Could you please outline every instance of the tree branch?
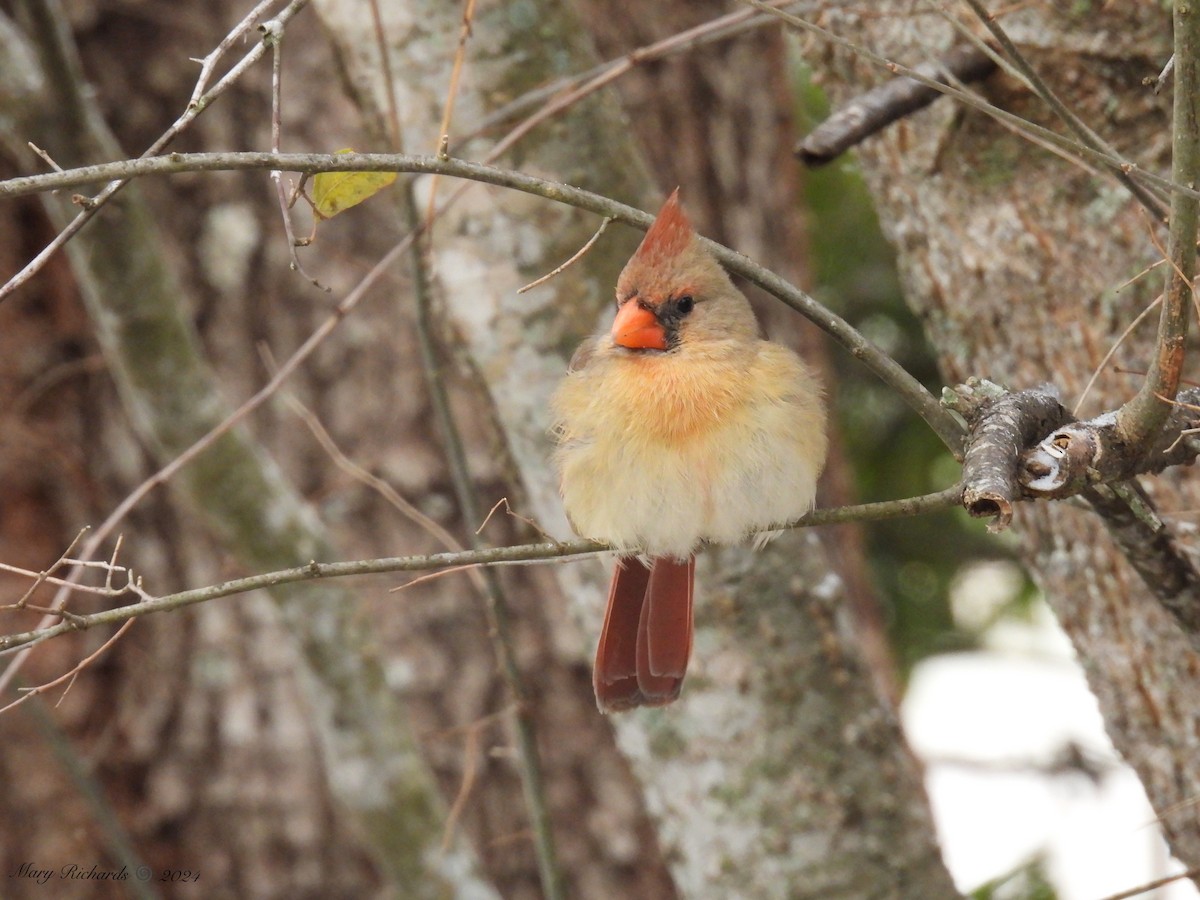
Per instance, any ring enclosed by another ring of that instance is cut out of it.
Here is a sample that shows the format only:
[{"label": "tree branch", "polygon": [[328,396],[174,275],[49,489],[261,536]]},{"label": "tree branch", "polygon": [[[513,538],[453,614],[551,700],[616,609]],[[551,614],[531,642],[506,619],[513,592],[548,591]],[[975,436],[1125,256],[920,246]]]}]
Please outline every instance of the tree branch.
[{"label": "tree branch", "polygon": [[1178,400],[1165,403],[1169,413],[1164,424],[1144,447],[1131,446],[1119,429],[1117,416],[1110,411],[1085,422],[1071,422],[1056,429],[1024,455],[1020,479],[1025,497],[1032,499],[1060,499],[1080,493],[1088,486],[1119,482],[1141,474],[1161,472],[1168,467],[1191,463],[1200,452],[1200,441],[1195,432],[1200,426],[1200,389],[1190,389],[1180,393]]},{"label": "tree branch", "polygon": [[[199,171],[268,170],[274,169],[307,174],[336,171],[390,171],[414,174],[439,174],[514,189],[599,214],[646,230],[654,216],[583,189],[520,173],[448,157],[395,154],[279,154],[261,152],[172,154],[166,156],[81,167],[60,173],[19,177],[0,182],[0,199],[65,188],[75,188],[116,179]],[[956,456],[961,454],[962,427],[912,375],[840,317],[785,280],[737,252],[705,239],[706,248],[730,271],[759,286],[822,328],[902,397],[922,417]]]},{"label": "tree branch", "polygon": [[[601,542],[582,539],[566,542],[550,542],[414,556],[381,558],[332,563],[311,562],[306,565],[232,580],[222,583],[152,598],[124,606],[85,615],[76,615],[69,621],[30,631],[0,636],[0,654],[70,632],[180,608],[228,596],[307,581],[401,572],[442,570],[467,566],[486,566],[551,561],[613,552],[612,548]],[[871,521],[914,516],[952,508],[960,502],[961,486],[956,485],[941,491],[909,498],[813,511],[785,528],[812,527],[856,521]]]},{"label": "tree branch", "polygon": [[[965,0],[977,17],[988,29],[1011,63],[1028,85],[1052,110],[1087,148],[1115,158],[1120,154],[1097,134],[1065,104],[1058,97],[1040,76],[1016,46],[996,19],[986,8],[980,0]],[[1128,173],[1117,168],[1113,174],[1147,210],[1158,222],[1163,219],[1165,212],[1158,200],[1132,179]]]},{"label": "tree branch", "polygon": [[[232,44],[250,28],[270,4],[266,2],[260,4],[237,25],[203,61],[201,72],[187,108],[165,132],[142,154],[142,158],[153,156],[162,150],[216,99],[235,83],[267,50],[265,42],[257,42],[211,89],[207,89],[207,82],[217,61]],[[0,303],[34,275],[129,181],[123,179],[114,179],[78,213],[45,247],[12,278],[0,287]],[[15,30],[11,34],[5,30],[6,20],[0,16],[0,71],[11,70],[29,78],[33,77],[30,64],[23,60],[27,52]],[[0,121],[4,117],[19,119],[54,106],[30,101],[6,84],[7,90],[0,90]],[[308,0],[293,0],[273,18],[281,27],[308,4]],[[0,140],[8,133],[27,132],[27,128],[0,128]]]},{"label": "tree branch", "polygon": [[1195,647],[1200,651],[1200,574],[1190,556],[1180,551],[1169,531],[1155,514],[1150,500],[1136,482],[1088,487],[1083,496],[1102,518],[1110,534],[1149,589],[1173,617]]},{"label": "tree branch", "polygon": [[[1121,407],[1116,416],[1116,433],[1134,455],[1142,452],[1159,433],[1172,412],[1171,404],[1178,390],[1185,354],[1185,347],[1196,266],[1197,219],[1200,208],[1195,199],[1177,193],[1172,195],[1168,244],[1169,265],[1164,300],[1161,309],[1156,353],[1149,372],[1137,395]],[[1175,68],[1172,149],[1172,181],[1194,186],[1200,176],[1200,10],[1190,2],[1176,2],[1174,8]]]},{"label": "tree branch", "polygon": [[[561,900],[564,892],[561,870],[555,844],[541,760],[538,753],[533,713],[517,657],[512,625],[513,615],[506,595],[494,569],[486,566],[483,571],[483,593],[490,625],[490,635],[503,677],[515,704],[513,721],[520,764],[519,770],[532,832],[541,886],[547,900]],[[484,542],[476,529],[481,520],[481,512],[461,432],[454,417],[434,333],[433,301],[425,250],[428,242],[418,239],[411,244],[410,259],[416,305],[417,337],[427,389],[447,455],[451,480],[462,517],[468,526],[468,541],[473,550],[484,549]],[[410,183],[402,199],[409,227],[417,234],[429,238],[431,219],[422,230]],[[464,19],[464,40],[468,22]]]},{"label": "tree branch", "polygon": [[1070,417],[1057,398],[1044,388],[1010,393],[989,382],[974,381],[948,392],[946,402],[966,417],[970,428],[963,463],[963,505],[971,516],[981,518],[990,517],[989,530],[995,532],[1007,528],[1011,522],[1014,502],[1022,498],[1022,489],[1018,479],[1021,455],[1032,443]]},{"label": "tree branch", "polygon": [[[926,107],[944,94],[911,77],[897,77],[856,97],[830,115],[795,146],[794,153],[806,165],[813,168],[824,165],[899,119]],[[943,84],[953,84],[955,80],[967,83],[985,78],[996,69],[996,63],[985,53],[968,43],[953,48],[939,61],[919,65],[914,69],[917,73]]]},{"label": "tree branch", "polygon": [[[1117,433],[1115,415],[1111,412],[1089,422],[1076,422],[1056,398],[1043,389],[1009,393],[989,382],[969,382],[947,393],[946,403],[963,414],[970,424],[963,470],[963,504],[972,516],[995,516],[988,529],[995,532],[1010,525],[1014,501],[1025,499],[1062,499],[1080,494],[1099,516],[1133,568],[1193,642],[1200,649],[1200,572],[1189,556],[1182,552],[1154,509],[1153,503],[1133,478],[1137,474],[1160,471],[1168,466],[1191,463],[1200,452],[1200,439],[1188,432],[1200,425],[1200,405],[1176,402],[1166,425],[1150,453],[1131,455]],[[1051,434],[1027,451],[1032,441],[1049,430]],[[1200,400],[1200,388],[1183,394]]]},{"label": "tree branch", "polygon": [[1044,142],[1067,152],[1070,156],[1098,164],[1114,172],[1121,172],[1149,185],[1177,194],[1200,198],[1200,192],[1189,182],[1177,182],[1141,168],[1135,163],[1121,157],[1095,150],[1067,137],[993,105],[976,94],[925,76],[915,69],[896,63],[865,47],[854,43],[820,26],[770,6],[759,0],[742,0],[742,2],[766,12],[797,28],[817,35],[869,61],[886,69],[894,75],[902,75],[933,89],[987,115],[1012,128],[1027,139]]}]

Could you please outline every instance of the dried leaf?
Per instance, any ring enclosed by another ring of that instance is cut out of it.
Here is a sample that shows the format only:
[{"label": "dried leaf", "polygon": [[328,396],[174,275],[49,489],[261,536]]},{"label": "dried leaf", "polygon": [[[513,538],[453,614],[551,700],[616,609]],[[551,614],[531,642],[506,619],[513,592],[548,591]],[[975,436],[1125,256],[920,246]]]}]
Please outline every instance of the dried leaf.
[{"label": "dried leaf", "polygon": [[[328,172],[316,174],[313,178],[312,199],[315,210],[320,217],[327,219],[366,200],[395,181],[397,176],[395,172]],[[336,151],[340,153],[353,153],[351,148]]]}]

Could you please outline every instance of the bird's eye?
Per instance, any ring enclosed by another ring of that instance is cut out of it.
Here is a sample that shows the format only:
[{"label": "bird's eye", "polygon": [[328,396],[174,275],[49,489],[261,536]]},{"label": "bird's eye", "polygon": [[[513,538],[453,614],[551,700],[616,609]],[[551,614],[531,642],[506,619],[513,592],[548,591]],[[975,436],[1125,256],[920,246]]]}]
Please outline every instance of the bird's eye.
[{"label": "bird's eye", "polygon": [[683,296],[676,301],[676,308],[681,315],[688,315],[694,308],[695,302],[693,297],[689,296]]}]

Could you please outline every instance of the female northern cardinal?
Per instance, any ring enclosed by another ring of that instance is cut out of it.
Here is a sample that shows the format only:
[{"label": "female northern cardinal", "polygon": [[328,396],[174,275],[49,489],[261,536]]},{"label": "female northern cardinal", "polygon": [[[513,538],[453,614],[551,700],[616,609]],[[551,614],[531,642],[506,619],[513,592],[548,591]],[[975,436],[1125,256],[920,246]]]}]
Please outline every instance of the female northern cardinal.
[{"label": "female northern cardinal", "polygon": [[825,416],[819,383],[790,349],[760,339],[752,308],[715,259],[702,247],[674,191],[617,280],[617,315],[610,331],[591,338],[579,348],[553,401],[562,496],[569,519],[581,535],[608,542],[621,552],[612,583],[594,668],[594,686],[599,708],[606,712],[671,703],[679,694],[692,646],[694,552],[703,541],[734,543],[764,529],[794,520],[811,509],[826,451]]}]

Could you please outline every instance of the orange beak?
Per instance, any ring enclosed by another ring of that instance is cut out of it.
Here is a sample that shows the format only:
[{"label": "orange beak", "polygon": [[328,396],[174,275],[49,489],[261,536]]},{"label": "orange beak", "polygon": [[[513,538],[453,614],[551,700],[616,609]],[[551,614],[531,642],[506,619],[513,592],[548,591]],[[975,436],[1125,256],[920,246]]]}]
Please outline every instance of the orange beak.
[{"label": "orange beak", "polygon": [[625,302],[618,311],[612,327],[612,339],[617,345],[631,349],[650,349],[667,350],[666,334],[662,325],[651,311],[640,306],[636,301],[631,299]]}]

